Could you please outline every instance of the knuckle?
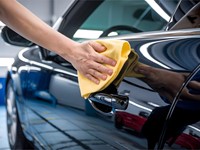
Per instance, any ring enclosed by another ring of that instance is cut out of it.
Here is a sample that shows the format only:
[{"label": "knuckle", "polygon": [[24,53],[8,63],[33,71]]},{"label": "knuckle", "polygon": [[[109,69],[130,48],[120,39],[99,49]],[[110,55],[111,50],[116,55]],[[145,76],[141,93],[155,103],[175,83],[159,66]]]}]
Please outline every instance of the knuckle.
[{"label": "knuckle", "polygon": [[94,60],[96,59],[96,56],[90,53],[89,55],[88,53],[88,58]]},{"label": "knuckle", "polygon": [[95,76],[96,76],[96,71],[93,70],[92,75]]},{"label": "knuckle", "polygon": [[87,61],[87,65],[89,68],[93,68],[93,64],[91,63],[89,62],[91,61]]},{"label": "knuckle", "polygon": [[86,77],[87,78],[91,80],[91,78],[92,78],[90,74],[87,74],[85,75]]},{"label": "knuckle", "polygon": [[87,73],[88,71],[88,75],[91,74],[92,74],[92,69],[88,69]]},{"label": "knuckle", "polygon": [[93,42],[91,41],[89,41],[85,43],[87,43],[87,44],[92,46],[93,44]]},{"label": "knuckle", "polygon": [[97,70],[102,70],[101,67],[102,69],[102,65],[98,64],[100,65],[97,65]]},{"label": "knuckle", "polygon": [[98,68],[103,72],[104,72],[108,70],[105,66],[102,65]]},{"label": "knuckle", "polygon": [[101,57],[101,61],[104,62],[106,59],[103,58],[105,57]]},{"label": "knuckle", "polygon": [[91,65],[90,60],[86,60],[83,62],[86,67],[91,67]]}]

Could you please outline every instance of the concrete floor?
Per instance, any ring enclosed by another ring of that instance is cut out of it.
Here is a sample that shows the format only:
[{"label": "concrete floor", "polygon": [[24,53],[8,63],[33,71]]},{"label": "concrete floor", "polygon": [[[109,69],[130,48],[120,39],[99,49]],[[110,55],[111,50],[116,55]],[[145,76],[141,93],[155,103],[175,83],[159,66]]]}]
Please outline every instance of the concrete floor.
[{"label": "concrete floor", "polygon": [[0,105],[0,150],[10,150],[7,137],[7,133],[6,120],[6,115],[5,106]]}]

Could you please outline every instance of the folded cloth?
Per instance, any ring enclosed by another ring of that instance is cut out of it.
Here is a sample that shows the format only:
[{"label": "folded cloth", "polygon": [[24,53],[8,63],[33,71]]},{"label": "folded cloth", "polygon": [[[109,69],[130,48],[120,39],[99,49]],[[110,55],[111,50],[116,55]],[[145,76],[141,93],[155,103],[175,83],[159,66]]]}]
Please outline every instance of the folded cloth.
[{"label": "folded cloth", "polygon": [[117,64],[113,67],[108,65],[104,65],[113,69],[113,73],[110,77],[109,75],[106,80],[101,80],[99,84],[98,85],[86,78],[79,72],[78,73],[79,89],[80,87],[81,96],[86,99],[93,93],[104,90],[107,87],[112,83],[113,84],[117,87],[125,76],[138,77],[142,77],[143,75],[135,73],[133,69],[137,65],[141,63],[138,63],[138,56],[136,52],[132,49],[128,41],[122,40],[97,40],[95,41],[105,46],[107,49],[103,52],[101,54],[111,58],[117,61]]}]

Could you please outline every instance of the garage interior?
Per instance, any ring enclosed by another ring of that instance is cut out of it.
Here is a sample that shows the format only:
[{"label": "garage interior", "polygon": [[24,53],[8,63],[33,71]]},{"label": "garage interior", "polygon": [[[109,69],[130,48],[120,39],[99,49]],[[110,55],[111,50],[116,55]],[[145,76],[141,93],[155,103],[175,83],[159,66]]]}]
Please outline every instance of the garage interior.
[{"label": "garage interior", "polygon": [[[81,95],[79,74],[73,65],[57,54],[35,44],[23,47],[13,46],[6,43],[0,37],[0,139],[0,150],[23,149],[31,144],[37,149],[93,149],[97,150],[114,149],[126,150],[163,148],[168,149],[200,149],[200,119],[199,115],[200,81],[200,35],[199,25],[200,21],[200,4],[199,0],[99,0],[87,0],[83,1],[69,0],[17,0],[50,26],[56,24],[55,29],[73,40],[80,42],[100,38],[105,43],[117,46],[113,49],[123,53],[123,44],[127,44],[125,52],[131,51],[135,53],[127,53],[124,63],[119,70],[119,74],[115,72],[117,77],[109,82],[104,89],[97,90],[86,98]],[[0,29],[2,37],[8,36],[18,40],[14,34],[6,34],[4,24],[0,22]],[[88,87],[94,89],[94,86],[84,82],[83,88]],[[25,39],[18,38],[20,42],[27,43]],[[122,45],[116,45],[115,39],[120,41]],[[145,68],[138,70],[138,64]],[[116,60],[122,60],[120,56]]]}]

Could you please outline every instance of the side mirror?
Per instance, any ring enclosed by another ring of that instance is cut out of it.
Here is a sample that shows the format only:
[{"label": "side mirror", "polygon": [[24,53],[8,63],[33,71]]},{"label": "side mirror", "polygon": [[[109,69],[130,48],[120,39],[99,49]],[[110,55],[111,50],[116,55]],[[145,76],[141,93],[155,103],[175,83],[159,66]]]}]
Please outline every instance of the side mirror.
[{"label": "side mirror", "polygon": [[[7,43],[15,46],[26,47],[30,47],[35,45],[37,45],[32,42],[19,35],[19,34],[15,32],[11,29],[9,27],[5,26],[5,28],[4,26],[1,32],[1,36],[3,40]],[[39,47],[40,49],[40,56],[42,60],[48,60],[49,52],[49,51],[41,47]]]},{"label": "side mirror", "polygon": [[28,47],[35,45],[35,44],[21,36],[6,26],[2,29],[1,34],[1,35],[4,41],[9,44],[17,46]]}]

